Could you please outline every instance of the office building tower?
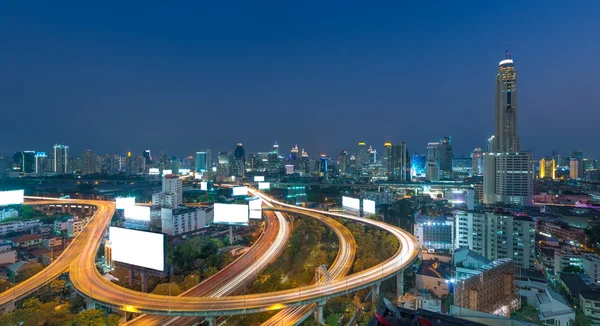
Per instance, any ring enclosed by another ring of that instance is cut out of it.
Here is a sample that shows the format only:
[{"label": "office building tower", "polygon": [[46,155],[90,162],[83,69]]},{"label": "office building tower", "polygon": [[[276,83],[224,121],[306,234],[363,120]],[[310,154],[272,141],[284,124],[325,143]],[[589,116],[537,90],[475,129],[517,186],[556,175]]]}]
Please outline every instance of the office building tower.
[{"label": "office building tower", "polygon": [[279,157],[279,146],[277,142],[275,142],[273,146],[273,152],[277,155],[275,156]]},{"label": "office building tower", "polygon": [[35,155],[35,170],[34,168],[35,173],[39,175],[40,174],[44,172],[50,172],[51,170],[51,162],[49,162],[49,160],[48,155],[44,152],[37,152]]},{"label": "office building tower", "polygon": [[462,211],[455,211],[455,248],[468,248],[482,255],[491,260],[497,260],[507,258],[511,259],[525,269],[534,269],[535,255],[535,223],[530,217],[517,215],[509,212],[488,211],[484,212]]},{"label": "office building tower", "polygon": [[482,148],[475,148],[471,155],[472,161],[472,175],[475,176],[482,176],[483,174],[483,153],[481,149]]},{"label": "office building tower", "polygon": [[[142,174],[146,172],[146,158],[142,155],[137,154],[133,159],[132,172],[136,174]],[[174,161],[172,168],[173,173],[178,173],[178,163],[180,162],[176,162],[177,164],[176,166]]]},{"label": "office building tower", "polygon": [[439,149],[440,143],[438,142],[429,142],[427,146],[427,161],[435,161],[439,168],[439,157],[440,159],[439,153]]},{"label": "office building tower", "polygon": [[211,155],[211,150],[207,149],[203,151],[196,152],[196,172],[204,172],[211,171],[212,164]]},{"label": "office building tower", "polygon": [[240,177],[244,177],[245,175],[246,164],[245,151],[242,145],[242,143],[238,143],[236,148],[234,151],[234,168],[235,176]]},{"label": "office building tower", "polygon": [[298,148],[297,144],[291,149],[290,154],[290,158],[289,158],[291,162],[296,162],[298,159],[299,148]]},{"label": "office building tower", "polygon": [[219,152],[218,157],[217,170],[216,172],[218,181],[222,181],[226,179],[227,177],[231,176],[231,164],[232,162],[231,153],[227,152]]},{"label": "office building tower", "polygon": [[150,166],[148,165],[152,164],[152,158],[150,150],[148,150],[148,149],[144,151],[143,156],[145,160],[145,165],[146,165]]},{"label": "office building tower", "polygon": [[[319,176],[322,177],[323,180],[327,182],[328,178],[329,165],[327,156],[325,154],[321,154],[320,160],[319,163]],[[287,171],[286,174],[288,174]]]},{"label": "office building tower", "polygon": [[84,174],[91,174],[96,173],[96,154],[92,151],[89,149],[82,153],[81,158],[81,173]]},{"label": "office building tower", "polygon": [[539,178],[542,179],[552,179],[552,180],[556,179],[555,171],[556,169],[556,165],[555,161],[553,157],[545,157],[540,160],[539,165]]},{"label": "office building tower", "polygon": [[392,179],[395,181],[400,181],[402,182],[410,180],[410,157],[409,152],[407,146],[404,142],[399,143],[401,144],[392,145]]},{"label": "office building tower", "polygon": [[466,157],[463,157],[459,158],[453,158],[452,161],[452,173],[465,176],[471,176],[473,171],[472,168],[473,168],[472,163],[472,158]]},{"label": "office building tower", "polygon": [[340,173],[342,174],[346,174],[348,171],[348,154],[346,150],[342,150],[340,154],[339,161]]},{"label": "office building tower", "polygon": [[376,164],[377,162],[377,154],[376,149],[374,149],[370,146],[369,145],[368,154],[368,158],[369,156],[368,163],[369,164]]},{"label": "office building tower", "polygon": [[415,153],[411,158],[411,176],[417,178],[422,178],[426,176],[426,165],[427,161],[426,159],[426,155],[422,155],[418,154]]},{"label": "office building tower", "polygon": [[494,151],[484,154],[484,204],[502,203],[516,205],[532,206],[533,190],[533,163],[532,152],[519,152],[519,140],[517,130],[517,76],[513,61],[507,54],[505,59],[500,61],[496,78],[495,93],[495,135],[487,142]]},{"label": "office building tower", "polygon": [[356,162],[357,167],[368,164],[369,153],[365,142],[361,140],[358,144]]},{"label": "office building tower", "polygon": [[439,181],[439,168],[436,160],[428,160],[426,164],[426,180],[431,182],[435,182]]},{"label": "office building tower", "polygon": [[383,169],[386,176],[387,176],[390,180],[393,172],[393,167],[392,148],[392,144],[391,142],[387,142],[385,143],[384,144],[384,148],[382,164]]},{"label": "office building tower", "polygon": [[162,192],[153,194],[152,199],[152,205],[167,208],[176,208],[181,205],[182,205],[183,201],[182,197],[183,193],[182,186],[182,182],[180,178],[176,175],[166,175],[162,180]]},{"label": "office building tower", "polygon": [[452,147],[451,136],[445,136],[440,140],[438,148],[439,164],[440,172],[447,173],[452,172],[452,160],[453,156]]},{"label": "office building tower", "polygon": [[583,179],[584,174],[585,170],[582,152],[580,151],[572,151],[570,156],[570,160],[569,164],[570,168],[570,178],[579,180]]},{"label": "office building tower", "polygon": [[60,175],[69,173],[69,169],[68,164],[69,160],[68,156],[68,152],[69,146],[62,144],[55,144],[54,147],[54,159],[53,168],[55,173]]}]

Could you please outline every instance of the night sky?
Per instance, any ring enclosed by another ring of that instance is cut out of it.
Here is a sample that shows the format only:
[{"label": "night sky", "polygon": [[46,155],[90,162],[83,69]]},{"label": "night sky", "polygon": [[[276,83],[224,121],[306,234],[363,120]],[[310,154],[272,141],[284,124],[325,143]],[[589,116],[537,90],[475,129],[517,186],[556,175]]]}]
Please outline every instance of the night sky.
[{"label": "night sky", "polygon": [[276,140],[285,153],[296,143],[314,157],[323,152],[336,157],[342,147],[354,152],[360,139],[381,151],[384,141],[406,141],[411,152],[425,152],[426,143],[451,133],[456,155],[468,154],[476,147],[484,147],[486,139],[493,133],[493,90],[498,61],[503,59],[506,42],[519,72],[519,126],[522,150],[533,150],[536,157],[550,155],[553,148],[564,153],[578,148],[587,156],[600,158],[598,123],[600,119],[600,1],[543,1],[463,2],[449,1],[408,5],[397,1],[376,5],[366,1],[215,1],[198,4],[157,5],[102,2],[104,7],[94,7],[87,2],[73,2],[64,5],[46,2],[17,1],[0,5],[0,153],[7,154],[20,150],[50,151],[55,142],[66,142],[76,155],[88,148],[98,153],[142,152],[145,148],[179,156],[210,147],[214,152],[234,149],[237,142],[243,142],[247,152],[267,151]]}]

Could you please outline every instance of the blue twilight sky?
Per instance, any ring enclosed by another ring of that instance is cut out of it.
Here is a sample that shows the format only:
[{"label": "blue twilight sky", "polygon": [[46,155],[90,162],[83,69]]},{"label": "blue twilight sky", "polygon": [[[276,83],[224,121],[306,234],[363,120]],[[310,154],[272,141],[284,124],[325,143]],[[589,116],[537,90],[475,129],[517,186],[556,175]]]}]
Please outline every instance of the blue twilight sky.
[{"label": "blue twilight sky", "polygon": [[180,156],[208,147],[214,151],[233,150],[237,142],[243,142],[247,152],[268,150],[276,140],[285,152],[296,143],[313,157],[323,152],[336,157],[342,147],[354,152],[360,139],[381,150],[385,141],[406,141],[411,152],[425,152],[426,143],[451,133],[456,155],[468,154],[476,147],[482,147],[493,132],[493,93],[496,70],[507,42],[519,73],[519,126],[522,149],[534,151],[536,157],[578,149],[586,156],[600,157],[598,126],[600,119],[600,1],[418,1],[407,3],[396,1],[223,1],[159,4],[119,2],[92,5],[88,2],[18,1],[0,3],[0,154],[26,149],[49,151],[55,142],[67,142],[75,155],[88,148],[98,153],[150,150]]}]

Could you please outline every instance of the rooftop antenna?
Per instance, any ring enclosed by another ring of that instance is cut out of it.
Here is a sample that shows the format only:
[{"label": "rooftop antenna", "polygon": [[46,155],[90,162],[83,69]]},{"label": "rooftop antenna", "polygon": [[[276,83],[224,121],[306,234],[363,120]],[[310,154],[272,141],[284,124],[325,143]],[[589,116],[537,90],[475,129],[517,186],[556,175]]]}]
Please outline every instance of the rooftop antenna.
[{"label": "rooftop antenna", "polygon": [[509,56],[508,47],[507,43],[505,43],[505,58],[507,59],[511,58]]}]

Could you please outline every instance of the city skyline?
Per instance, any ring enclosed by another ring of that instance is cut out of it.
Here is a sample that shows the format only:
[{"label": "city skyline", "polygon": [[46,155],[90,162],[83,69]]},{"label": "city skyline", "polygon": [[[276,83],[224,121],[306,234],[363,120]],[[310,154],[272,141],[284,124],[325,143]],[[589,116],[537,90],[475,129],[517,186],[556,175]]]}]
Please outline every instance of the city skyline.
[{"label": "city skyline", "polygon": [[[222,8],[203,8],[209,17],[183,16],[177,24],[168,16],[175,8],[148,7],[147,18],[132,19],[104,8],[95,8],[96,15],[80,6],[42,8],[36,13],[18,3],[3,9],[2,27],[15,33],[0,38],[9,50],[0,54],[0,62],[7,62],[2,85],[5,91],[3,106],[16,114],[5,115],[6,125],[0,132],[0,152],[7,154],[15,151],[50,147],[47,141],[68,143],[75,151],[116,152],[149,148],[185,155],[202,148],[225,149],[241,141],[249,152],[256,152],[278,140],[284,149],[298,144],[316,157],[320,152],[332,155],[362,139],[380,151],[385,141],[405,142],[412,152],[421,152],[428,142],[436,141],[443,135],[453,135],[455,153],[467,155],[493,134],[494,89],[490,82],[507,42],[520,74],[520,150],[533,151],[536,157],[579,150],[592,157],[600,156],[593,138],[586,133],[598,118],[593,80],[600,70],[595,58],[599,45],[592,31],[598,29],[590,8],[562,8],[561,3],[546,3],[541,12],[532,4],[519,4],[519,11],[512,14],[511,28],[520,33],[505,33],[502,15],[492,8],[482,8],[472,4],[462,8],[434,8],[413,5],[419,20],[405,16],[402,6],[386,8],[322,7],[319,15],[308,6],[283,19],[285,8],[240,8],[232,13]],[[551,78],[556,62],[568,63],[559,83]],[[28,113],[27,126],[44,134],[22,132],[21,114]],[[451,18],[444,9],[454,12],[479,12],[464,19]],[[243,13],[247,9],[265,21],[259,25]],[[566,115],[577,118],[577,125],[564,123]],[[163,17],[174,26],[155,25]],[[360,30],[353,26],[356,18],[362,21]],[[560,18],[561,28],[553,22]],[[253,25],[246,31],[239,27]]]}]

